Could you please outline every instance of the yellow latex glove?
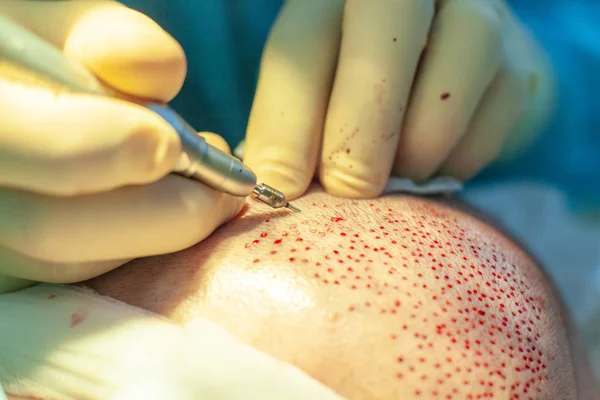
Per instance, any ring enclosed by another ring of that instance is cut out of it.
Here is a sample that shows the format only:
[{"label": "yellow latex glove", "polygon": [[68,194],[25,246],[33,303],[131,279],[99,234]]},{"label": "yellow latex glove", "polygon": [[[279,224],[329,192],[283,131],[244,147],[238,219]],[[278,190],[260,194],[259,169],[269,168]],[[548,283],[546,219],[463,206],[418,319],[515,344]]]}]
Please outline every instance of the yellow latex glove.
[{"label": "yellow latex glove", "polygon": [[[48,282],[71,282],[91,278],[123,264],[129,259],[180,250],[200,241],[240,210],[244,200],[222,194],[191,180],[169,174],[178,159],[181,144],[175,131],[157,115],[142,107],[122,100],[69,93],[37,81],[34,76],[23,85],[23,75],[0,60],[0,291],[18,287],[26,283],[9,277]],[[107,84],[129,97],[168,101],[179,91],[186,73],[186,59],[179,44],[150,19],[115,2],[107,1],[19,1],[3,0],[0,4],[0,13],[24,26],[63,49],[68,56],[79,60]],[[217,135],[208,135],[207,140],[219,147],[227,146]]]},{"label": "yellow latex glove", "polygon": [[518,149],[531,141],[550,110],[552,87],[547,63],[534,42],[524,30],[502,0],[378,0],[288,0],[275,23],[263,55],[260,77],[246,138],[244,161],[253,168],[261,180],[273,185],[293,198],[305,192],[316,171],[325,189],[332,194],[348,197],[371,197],[379,195],[391,173],[421,181],[439,172],[465,181],[498,157],[509,141],[511,150]]}]

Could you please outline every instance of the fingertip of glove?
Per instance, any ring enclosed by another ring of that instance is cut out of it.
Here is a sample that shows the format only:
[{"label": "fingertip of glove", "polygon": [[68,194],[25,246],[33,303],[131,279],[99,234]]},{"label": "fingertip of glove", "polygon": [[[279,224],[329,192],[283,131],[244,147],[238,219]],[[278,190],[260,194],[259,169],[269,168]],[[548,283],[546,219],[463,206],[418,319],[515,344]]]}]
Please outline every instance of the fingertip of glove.
[{"label": "fingertip of glove", "polygon": [[337,168],[320,168],[320,181],[324,189],[329,193],[335,196],[360,199],[374,198],[380,195],[387,181],[387,175],[385,179],[380,179],[364,176],[360,176],[357,174],[351,174]]},{"label": "fingertip of glove", "polygon": [[288,200],[292,200],[301,196],[307,189],[310,184],[311,178],[312,176],[307,175],[306,171],[297,171],[282,164],[270,167],[267,163],[262,163],[259,167],[253,168],[253,170],[257,176],[258,182],[266,184],[276,189],[284,194]]},{"label": "fingertip of glove", "polygon": [[65,53],[79,59],[99,77],[108,84],[125,93],[140,97],[163,101],[170,101],[180,90],[186,74],[187,66],[186,58],[181,45],[150,18],[134,10],[109,4],[105,7],[94,8],[78,20],[69,33],[64,46]]},{"label": "fingertip of glove", "polygon": [[430,179],[435,172],[435,170],[429,167],[424,167],[420,165],[415,165],[418,163],[412,163],[400,160],[397,160],[394,166],[393,170],[394,176],[400,176],[398,177],[408,178],[416,182],[425,182]]},{"label": "fingertip of glove", "polygon": [[470,181],[473,178],[487,166],[498,160],[498,151],[485,154],[471,155],[471,156],[458,153],[452,155],[447,159],[439,170],[439,174],[445,176],[450,176],[455,178],[462,182]]}]

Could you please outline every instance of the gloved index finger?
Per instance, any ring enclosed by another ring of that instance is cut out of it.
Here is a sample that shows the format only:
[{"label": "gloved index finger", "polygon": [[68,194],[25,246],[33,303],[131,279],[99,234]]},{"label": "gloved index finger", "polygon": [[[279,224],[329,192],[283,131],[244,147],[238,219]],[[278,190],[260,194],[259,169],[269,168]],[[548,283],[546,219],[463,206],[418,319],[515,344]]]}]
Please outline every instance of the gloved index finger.
[{"label": "gloved index finger", "polygon": [[0,186],[15,187],[31,191],[55,195],[69,195],[107,191],[124,185],[150,183],[169,173],[173,168],[181,152],[181,145],[178,135],[170,125],[153,112],[135,104],[109,98],[50,91],[7,82],[0,78]]},{"label": "gloved index finger", "polygon": [[366,198],[378,196],[383,189],[391,171],[402,122],[418,63],[425,45],[434,11],[433,0],[411,0],[407,1],[348,1],[344,13],[344,32],[334,87],[329,106],[324,136],[319,178],[325,189],[332,194],[347,197]]},{"label": "gloved index finger", "polygon": [[336,61],[341,31],[341,22],[344,2],[340,0],[294,0],[286,3],[272,30],[263,55],[260,77],[248,126],[244,162],[255,171],[259,180],[278,188],[291,198],[301,195],[307,188],[314,174],[320,143],[323,123]]}]

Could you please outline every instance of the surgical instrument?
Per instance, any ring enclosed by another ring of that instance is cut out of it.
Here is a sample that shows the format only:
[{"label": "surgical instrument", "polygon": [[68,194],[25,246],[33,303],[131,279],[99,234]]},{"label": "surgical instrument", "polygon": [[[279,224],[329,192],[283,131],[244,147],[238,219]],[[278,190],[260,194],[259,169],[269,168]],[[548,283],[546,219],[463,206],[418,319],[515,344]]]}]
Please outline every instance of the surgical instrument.
[{"label": "surgical instrument", "polygon": [[[285,207],[300,213],[299,209],[289,204],[283,193],[265,184],[257,184],[257,178],[253,171],[238,159],[210,145],[169,106],[153,102],[148,102],[143,105],[158,114],[173,127],[181,139],[182,153],[173,172],[205,184],[216,190],[240,197],[251,195],[256,199],[273,208]],[[7,18],[0,15],[0,60],[31,72],[75,92],[111,96],[110,90],[106,88],[82,65],[66,57],[59,49]]]},{"label": "surgical instrument", "polygon": [[257,185],[253,191],[253,196],[260,201],[266,204],[272,205],[272,207],[276,208],[285,207],[290,209],[296,212],[301,212],[301,210],[294,206],[290,204],[282,193],[267,185],[263,183],[264,184]]}]

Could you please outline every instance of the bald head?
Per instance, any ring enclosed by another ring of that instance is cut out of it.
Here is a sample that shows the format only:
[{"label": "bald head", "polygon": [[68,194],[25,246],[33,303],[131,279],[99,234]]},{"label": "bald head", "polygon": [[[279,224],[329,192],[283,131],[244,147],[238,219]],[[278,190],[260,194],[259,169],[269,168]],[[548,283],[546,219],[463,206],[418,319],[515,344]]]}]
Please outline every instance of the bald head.
[{"label": "bald head", "polygon": [[367,201],[340,200],[315,189],[295,203],[303,213],[271,212],[255,205],[201,244],[179,253],[139,260],[87,283],[99,292],[183,322],[200,314],[209,318],[243,340],[276,357],[292,363],[348,398],[463,399],[499,398],[514,399],[575,398],[575,383],[568,343],[558,305],[537,266],[522,250],[492,227],[463,212],[428,200],[403,196],[393,196]]}]

